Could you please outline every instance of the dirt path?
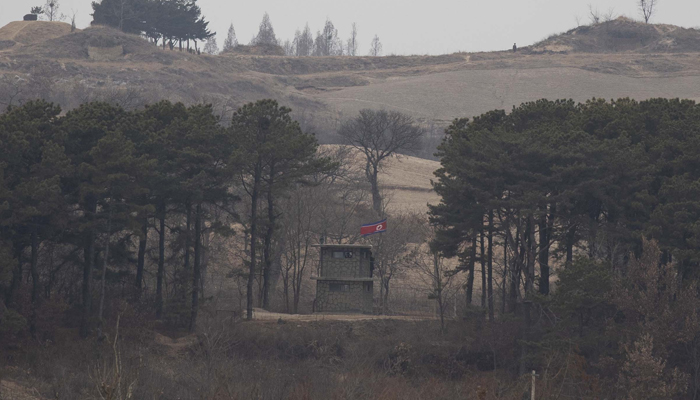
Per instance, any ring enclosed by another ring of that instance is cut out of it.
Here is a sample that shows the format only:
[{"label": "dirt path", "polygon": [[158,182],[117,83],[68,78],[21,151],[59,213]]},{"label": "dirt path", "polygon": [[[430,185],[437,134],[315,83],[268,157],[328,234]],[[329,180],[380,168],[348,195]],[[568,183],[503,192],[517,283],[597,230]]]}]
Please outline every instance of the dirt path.
[{"label": "dirt path", "polygon": [[293,321],[297,322],[326,321],[349,321],[382,320],[391,320],[414,321],[436,319],[432,316],[399,316],[383,315],[353,314],[349,313],[343,314],[338,314],[320,313],[303,315],[297,314],[287,314],[270,312],[256,308],[254,310],[254,320],[259,321]]}]

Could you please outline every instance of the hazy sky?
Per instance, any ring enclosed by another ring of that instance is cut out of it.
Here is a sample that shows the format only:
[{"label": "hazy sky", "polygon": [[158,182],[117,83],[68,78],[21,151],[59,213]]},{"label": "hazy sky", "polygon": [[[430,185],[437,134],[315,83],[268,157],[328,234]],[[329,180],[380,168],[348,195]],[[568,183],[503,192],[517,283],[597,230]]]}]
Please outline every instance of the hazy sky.
[{"label": "hazy sky", "polygon": [[[268,11],[278,38],[292,39],[296,28],[303,28],[307,21],[314,33],[322,28],[326,18],[330,18],[343,38],[347,38],[352,23],[356,21],[359,31],[360,53],[367,54],[372,37],[377,34],[382,42],[385,54],[440,54],[461,51],[485,51],[507,49],[516,41],[520,46],[531,44],[552,34],[565,31],[575,26],[575,15],[580,16],[583,23],[587,21],[588,3],[603,12],[613,9],[615,14],[639,18],[639,14],[635,7],[635,0],[379,0],[352,0],[340,1],[318,0],[253,0],[243,1],[221,0],[198,0],[204,15],[217,35],[218,43],[222,45],[229,24],[233,23],[240,42],[247,43],[255,34],[264,12]],[[700,26],[700,0],[661,0],[654,21],[688,27]],[[32,5],[41,3],[46,0],[0,0],[0,27],[14,20],[20,20]],[[91,19],[91,0],[59,0],[63,14],[75,14],[78,28],[87,27]]]}]

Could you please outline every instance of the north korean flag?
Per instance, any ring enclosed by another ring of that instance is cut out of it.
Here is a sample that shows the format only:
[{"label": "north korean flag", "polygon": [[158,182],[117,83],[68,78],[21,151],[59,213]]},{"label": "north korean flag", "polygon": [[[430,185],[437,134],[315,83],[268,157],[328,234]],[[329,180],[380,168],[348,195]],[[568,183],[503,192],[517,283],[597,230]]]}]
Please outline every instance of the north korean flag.
[{"label": "north korean flag", "polygon": [[372,235],[378,233],[385,232],[387,228],[387,219],[370,224],[362,225],[361,230],[361,236],[367,236]]}]

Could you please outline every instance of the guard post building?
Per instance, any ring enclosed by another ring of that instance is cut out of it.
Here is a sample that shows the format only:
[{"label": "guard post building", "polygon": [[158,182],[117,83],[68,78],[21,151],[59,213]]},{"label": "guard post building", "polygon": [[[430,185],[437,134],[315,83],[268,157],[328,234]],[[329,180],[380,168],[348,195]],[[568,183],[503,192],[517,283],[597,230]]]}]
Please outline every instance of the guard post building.
[{"label": "guard post building", "polygon": [[317,283],[316,297],[314,307],[314,312],[340,312],[373,313],[373,298],[374,280],[373,275],[374,263],[371,250],[373,246],[365,245],[337,244],[322,244],[315,246],[320,248],[320,260],[317,275],[312,277]]}]

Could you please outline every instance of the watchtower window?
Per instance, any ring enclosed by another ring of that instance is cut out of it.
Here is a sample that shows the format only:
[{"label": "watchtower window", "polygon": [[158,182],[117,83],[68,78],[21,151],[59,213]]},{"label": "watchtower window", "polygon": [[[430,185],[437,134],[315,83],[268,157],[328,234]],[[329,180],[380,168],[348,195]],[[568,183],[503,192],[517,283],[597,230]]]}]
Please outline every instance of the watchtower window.
[{"label": "watchtower window", "polygon": [[349,292],[350,288],[351,287],[347,284],[343,284],[331,283],[329,288],[331,292]]},{"label": "watchtower window", "polygon": [[333,254],[333,258],[336,259],[348,259],[353,257],[353,252],[351,251],[334,251]]}]

